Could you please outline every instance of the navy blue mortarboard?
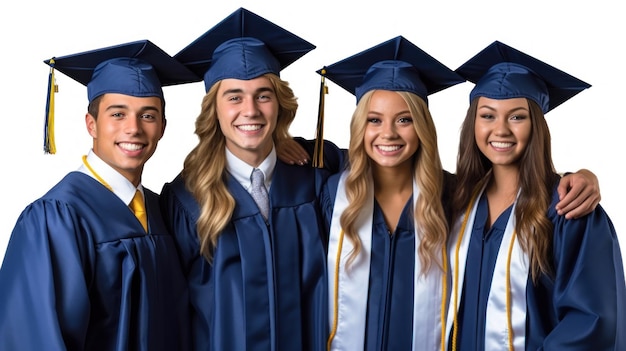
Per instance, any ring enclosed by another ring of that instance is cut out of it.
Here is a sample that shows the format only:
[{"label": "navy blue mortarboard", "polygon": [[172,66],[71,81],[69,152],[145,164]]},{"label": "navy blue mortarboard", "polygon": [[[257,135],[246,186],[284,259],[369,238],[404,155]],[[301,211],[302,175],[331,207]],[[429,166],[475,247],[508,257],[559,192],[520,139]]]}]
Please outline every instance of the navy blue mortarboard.
[{"label": "navy blue mortarboard", "polygon": [[206,92],[219,80],[231,78],[243,80],[253,79],[267,73],[273,73],[279,76],[280,71],[316,47],[312,44],[290,32],[267,20],[241,7],[224,19],[174,56],[178,60],[184,64],[199,76],[204,78]]},{"label": "navy blue mortarboard", "polygon": [[53,130],[54,108],[54,95],[56,88],[54,77],[54,70],[58,70],[87,87],[89,102],[106,93],[116,93],[138,97],[149,97],[153,96],[164,99],[162,86],[172,85],[198,81],[198,77],[178,61],[148,40],[137,41],[50,59],[43,62],[50,66],[48,94],[46,109],[46,123],[44,149],[45,153],[55,153]]},{"label": "navy blue mortarboard", "polygon": [[148,40],[137,41],[55,58],[43,62],[88,87],[88,100],[91,101],[95,98],[105,93],[117,93],[140,97],[155,96],[163,98],[162,86],[172,85],[198,81],[198,77],[179,62]]},{"label": "navy blue mortarboard", "polygon": [[427,102],[427,96],[436,92],[465,81],[462,77],[416,46],[402,36],[398,36],[352,56],[317,71],[318,72],[357,97],[357,103],[366,92],[376,89],[413,92]]},{"label": "navy blue mortarboard", "polygon": [[495,99],[503,99],[524,97],[535,101],[542,109],[545,114],[591,85],[560,70],[522,52],[498,41],[495,41],[458,68],[456,72],[476,85],[470,94],[470,103],[475,97],[482,96]]}]

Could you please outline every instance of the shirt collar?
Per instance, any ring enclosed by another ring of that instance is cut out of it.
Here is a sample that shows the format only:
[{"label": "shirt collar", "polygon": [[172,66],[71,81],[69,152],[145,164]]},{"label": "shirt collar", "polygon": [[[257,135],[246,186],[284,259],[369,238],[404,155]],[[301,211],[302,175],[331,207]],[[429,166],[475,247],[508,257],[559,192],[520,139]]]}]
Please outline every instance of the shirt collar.
[{"label": "shirt collar", "polygon": [[[251,188],[251,175],[254,168],[234,155],[228,148],[225,148],[226,152],[226,167],[229,173],[247,190]],[[271,182],[273,177],[274,170],[277,160],[275,147],[273,147],[270,153],[266,158],[257,168],[261,170],[264,175],[265,185],[267,189],[270,189]]]}]

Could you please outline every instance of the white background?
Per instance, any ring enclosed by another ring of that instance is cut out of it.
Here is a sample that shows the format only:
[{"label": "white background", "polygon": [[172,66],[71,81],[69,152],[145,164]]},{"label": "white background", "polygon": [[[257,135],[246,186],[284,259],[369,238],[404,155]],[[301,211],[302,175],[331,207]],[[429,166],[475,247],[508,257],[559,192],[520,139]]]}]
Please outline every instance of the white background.
[{"label": "white background", "polygon": [[[621,241],[623,256],[626,249],[626,223],[623,212],[626,194],[618,182],[624,159],[624,83],[626,79],[625,21],[618,1],[599,1],[595,2],[530,0],[515,3],[504,1],[368,1],[321,0],[317,1],[167,1],[20,1],[3,1],[0,5],[0,98],[1,105],[0,148],[2,153],[0,219],[0,258],[4,255],[13,226],[23,208],[42,195],[68,172],[76,169],[92,143],[83,123],[88,101],[85,87],[60,73],[56,75],[60,91],[56,96],[56,155],[43,155],[42,146],[48,68],[42,60],[147,38],[173,55],[239,7],[245,7],[313,43],[318,47],[283,71],[280,76],[289,81],[299,99],[300,107],[291,131],[293,135],[313,139],[317,113],[319,78],[315,70],[401,34],[453,70],[496,39],[538,58],[591,84],[592,88],[582,92],[547,115],[553,139],[553,157],[557,171],[573,171],[583,168],[591,169],[600,179],[603,206],[613,221]],[[194,124],[204,92],[203,82],[165,88],[168,123],[166,132],[157,151],[144,170],[143,185],[157,192],[180,171],[184,157],[195,145]],[[445,169],[454,173],[460,123],[464,117],[472,84],[467,82],[430,96],[430,108],[437,125],[440,151]],[[356,99],[329,81],[330,94],[326,98],[326,138],[345,148],[348,144],[348,125]]]}]

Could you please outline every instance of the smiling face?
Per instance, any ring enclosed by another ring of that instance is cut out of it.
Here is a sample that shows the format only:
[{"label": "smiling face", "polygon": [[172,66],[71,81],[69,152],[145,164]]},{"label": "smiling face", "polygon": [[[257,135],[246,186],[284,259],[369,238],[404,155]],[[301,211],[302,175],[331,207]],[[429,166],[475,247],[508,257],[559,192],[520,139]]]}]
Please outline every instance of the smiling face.
[{"label": "smiling face", "polygon": [[279,110],[279,104],[275,90],[269,79],[265,77],[260,77],[250,80],[226,79],[221,81],[217,96],[217,114],[221,130],[225,137],[227,148],[236,156],[252,166],[258,166],[271,152],[273,145],[272,135],[276,127]]},{"label": "smiling face", "polygon": [[162,106],[161,99],[157,97],[136,97],[120,94],[107,93],[102,96],[99,104],[97,118],[90,114],[86,115],[86,126],[93,139],[93,150],[95,154],[129,180],[136,186],[140,183],[144,164],[155,152],[158,142],[163,135],[165,128],[165,121]]},{"label": "smiling face", "polygon": [[479,149],[492,163],[494,167],[517,165],[520,159],[528,145],[532,128],[528,101],[524,98],[518,98],[498,100],[480,97],[478,101],[475,124],[475,140]]},{"label": "smiling face", "polygon": [[419,146],[420,142],[413,123],[413,118],[404,99],[397,92],[382,90],[378,90],[373,93],[370,101],[364,135],[364,145],[366,153],[373,161],[373,166],[386,167],[411,167],[412,158]]}]

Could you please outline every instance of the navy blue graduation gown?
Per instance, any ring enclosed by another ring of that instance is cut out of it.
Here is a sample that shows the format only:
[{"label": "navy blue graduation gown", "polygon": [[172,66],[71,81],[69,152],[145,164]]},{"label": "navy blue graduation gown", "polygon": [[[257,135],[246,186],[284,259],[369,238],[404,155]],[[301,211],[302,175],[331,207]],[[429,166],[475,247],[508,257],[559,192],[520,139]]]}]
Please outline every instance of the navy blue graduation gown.
[{"label": "navy blue graduation gown", "polygon": [[[555,188],[548,215],[554,226],[552,257],[554,276],[541,275],[537,285],[528,277],[526,296],[527,311],[526,322],[526,350],[624,350],[626,346],[626,289],[620,250],[613,225],[600,205],[594,212],[580,219],[568,220],[556,213],[555,206],[559,199]],[[490,230],[485,231],[488,209],[484,195],[479,204],[469,246],[462,297],[458,315],[459,323],[458,350],[484,350],[485,322],[487,301],[497,254],[510,213],[511,207],[501,214]]]},{"label": "navy blue graduation gown", "polygon": [[395,231],[391,236],[381,209],[375,200],[372,234],[372,247],[370,267],[369,293],[368,295],[365,350],[411,350],[413,329],[413,286],[415,263],[415,236],[412,211],[412,197],[405,205]]},{"label": "navy blue graduation gown", "polygon": [[[411,350],[413,345],[414,275],[416,257],[414,220],[413,213],[413,198],[411,197],[405,205],[392,236],[387,226],[380,206],[374,201],[370,270],[368,291],[367,316],[364,350]],[[330,227],[338,183],[341,174],[331,176],[323,189],[320,201],[323,209],[325,224],[328,232]],[[451,194],[450,190],[454,187],[455,177],[444,171],[445,183],[445,189],[442,200],[444,204],[448,203]]]},{"label": "navy blue graduation gown", "polygon": [[179,350],[187,348],[188,339],[181,334],[188,331],[188,303],[185,283],[175,245],[162,220],[157,195],[144,187],[149,224],[149,234],[145,233],[141,225],[128,207],[113,193],[87,175],[73,171],[46,194],[28,206],[21,214],[12,233],[0,273],[0,350]]},{"label": "navy blue graduation gown", "polygon": [[293,166],[277,161],[270,191],[270,218],[267,226],[250,194],[232,176],[227,176],[227,187],[237,202],[231,221],[220,235],[210,264],[201,254],[196,225],[200,209],[194,197],[187,191],[180,175],[172,182],[165,184],[160,197],[178,245],[185,273],[188,279],[192,309],[192,330],[195,350],[324,350],[328,332],[327,319],[326,254],[323,240],[324,234],[317,196],[329,172],[307,166]]}]

